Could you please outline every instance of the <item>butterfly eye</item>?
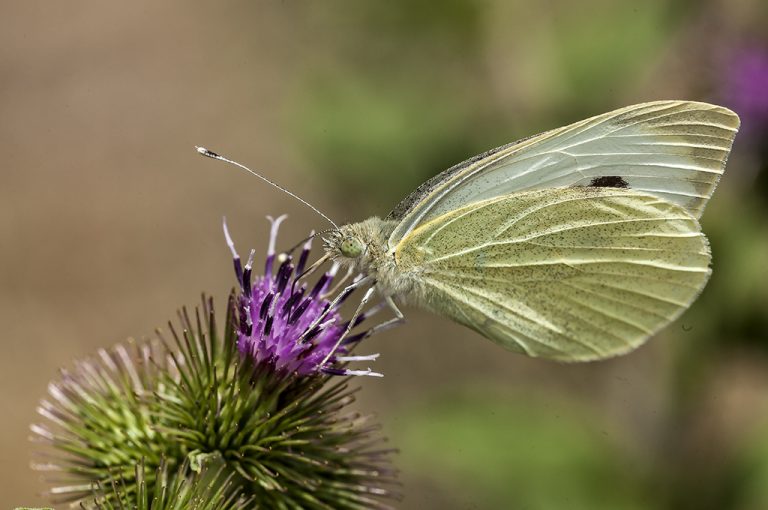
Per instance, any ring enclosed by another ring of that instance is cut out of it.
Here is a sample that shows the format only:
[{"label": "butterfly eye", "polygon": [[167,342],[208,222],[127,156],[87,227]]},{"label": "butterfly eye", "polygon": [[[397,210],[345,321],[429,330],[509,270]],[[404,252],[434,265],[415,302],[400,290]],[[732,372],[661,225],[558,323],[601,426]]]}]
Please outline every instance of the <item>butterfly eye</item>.
[{"label": "butterfly eye", "polygon": [[343,239],[339,246],[339,250],[344,257],[351,258],[355,258],[361,255],[363,249],[363,245],[358,239],[349,237]]}]

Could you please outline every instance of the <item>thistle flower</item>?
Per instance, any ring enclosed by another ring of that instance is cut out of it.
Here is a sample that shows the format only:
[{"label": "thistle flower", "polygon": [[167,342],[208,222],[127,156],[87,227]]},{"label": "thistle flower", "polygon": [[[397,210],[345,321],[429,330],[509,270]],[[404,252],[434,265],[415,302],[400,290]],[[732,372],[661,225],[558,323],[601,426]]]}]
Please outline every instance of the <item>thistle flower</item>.
[{"label": "thistle flower", "polygon": [[[344,508],[348,509],[387,508],[396,474],[387,467],[391,450],[382,447],[383,440],[368,418],[347,410],[355,398],[345,378],[332,375],[373,374],[368,370],[347,370],[346,362],[375,357],[349,357],[350,351],[367,332],[356,333],[345,340],[341,339],[349,324],[343,323],[338,309],[330,309],[326,297],[334,292],[330,287],[336,270],[324,274],[309,291],[301,276],[310,252],[306,243],[295,266],[289,254],[276,255],[274,247],[280,220],[273,221],[265,274],[251,281],[252,256],[243,268],[228,237],[242,291],[229,297],[223,335],[219,334],[212,301],[205,297],[193,316],[182,308],[176,325],[169,323],[169,336],[158,331],[157,339],[121,344],[110,350],[100,350],[94,358],[80,362],[49,385],[48,396],[37,409],[46,422],[31,426],[34,437],[54,447],[35,468],[56,474],[57,483],[49,492],[56,499],[106,510],[136,499],[152,501],[170,488],[201,498],[199,509],[215,509],[211,497],[232,505],[242,497],[258,508]],[[219,475],[201,489],[187,470],[198,473],[215,467]],[[273,262],[281,262],[273,275]]]},{"label": "thistle flower", "polygon": [[[286,217],[282,216],[275,219],[269,218],[271,224],[269,246],[263,275],[251,282],[253,250],[244,269],[225,222],[224,227],[225,236],[233,256],[236,276],[240,284],[241,293],[238,300],[238,347],[241,355],[250,358],[256,365],[265,367],[282,376],[289,374],[307,376],[320,372],[332,375],[359,375],[382,376],[370,370],[350,370],[338,365],[351,361],[373,361],[379,354],[364,356],[347,356],[352,347],[368,334],[364,331],[348,337],[339,343],[350,324],[341,320],[339,308],[351,292],[344,293],[337,305],[331,308],[331,302],[325,297],[344,282],[344,278],[334,286],[338,266],[334,266],[320,277],[308,293],[308,284],[301,281],[310,253],[312,235],[304,245],[296,263],[290,254],[282,254],[277,271],[273,273],[273,266],[276,261],[275,245],[280,224]],[[355,327],[382,308],[381,304],[358,316]]]}]

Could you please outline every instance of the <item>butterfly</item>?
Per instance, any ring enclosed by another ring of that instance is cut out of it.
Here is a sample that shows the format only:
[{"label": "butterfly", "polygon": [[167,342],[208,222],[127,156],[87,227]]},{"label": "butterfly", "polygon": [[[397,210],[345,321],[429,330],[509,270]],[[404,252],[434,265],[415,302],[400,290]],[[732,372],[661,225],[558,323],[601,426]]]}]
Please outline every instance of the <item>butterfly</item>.
[{"label": "butterfly", "polygon": [[404,319],[396,302],[419,306],[470,328],[506,348],[529,356],[568,361],[588,361],[616,356],[635,349],[687,309],[705,287],[710,275],[711,249],[698,221],[724,170],[739,123],[737,114],[720,106],[690,101],[659,101],[629,106],[496,148],[458,164],[421,184],[386,216],[333,228],[324,239],[327,257],[364,275],[346,289],[369,285],[358,311],[377,291],[394,311],[395,317],[379,326],[383,329]]}]

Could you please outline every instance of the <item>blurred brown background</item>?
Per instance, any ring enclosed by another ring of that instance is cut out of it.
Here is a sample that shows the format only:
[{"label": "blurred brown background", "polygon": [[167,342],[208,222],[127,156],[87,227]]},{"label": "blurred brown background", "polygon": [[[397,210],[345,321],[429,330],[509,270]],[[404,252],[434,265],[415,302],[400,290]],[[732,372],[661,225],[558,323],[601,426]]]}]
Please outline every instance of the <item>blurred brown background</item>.
[{"label": "blurred brown background", "polygon": [[0,23],[0,338],[0,409],[4,409],[0,439],[0,505],[42,505],[45,485],[28,467],[34,446],[26,442],[37,402],[60,366],[129,337],[145,337],[205,291],[222,301],[234,283],[220,225],[225,214],[240,248],[265,247],[267,214],[291,213],[281,236],[286,246],[324,225],[322,219],[254,178],[198,156],[192,146],[202,144],[263,171],[342,222],[385,213],[420,181],[464,158],[509,141],[631,103],[666,97],[714,101],[736,109],[744,123],[725,177],[702,222],[712,241],[715,271],[711,283],[689,313],[634,354],[609,362],[569,366],[518,357],[447,321],[410,309],[408,325],[371,339],[366,351],[379,351],[384,380],[364,380],[358,407],[377,414],[398,454],[404,497],[401,508],[654,509],[768,509],[768,78],[768,5],[762,0],[616,2],[605,0],[504,1],[500,0],[403,1],[47,2],[3,2]]}]

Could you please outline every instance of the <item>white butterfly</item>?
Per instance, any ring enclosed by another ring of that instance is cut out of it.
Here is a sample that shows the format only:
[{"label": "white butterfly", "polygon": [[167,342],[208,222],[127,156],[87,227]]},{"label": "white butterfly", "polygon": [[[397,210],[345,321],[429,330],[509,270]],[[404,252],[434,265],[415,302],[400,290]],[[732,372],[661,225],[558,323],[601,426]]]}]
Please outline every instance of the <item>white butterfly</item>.
[{"label": "white butterfly", "polygon": [[722,174],[739,124],[738,116],[724,107],[688,101],[659,101],[624,108],[494,149],[450,168],[418,187],[384,219],[375,218],[334,229],[325,241],[328,256],[367,275],[354,286],[370,283],[383,295],[397,315],[383,327],[403,318],[392,297],[423,307],[465,325],[509,349],[533,356],[572,361],[594,360],[625,353],[637,347],[687,309],[704,287],[710,275],[710,249],[698,221]]},{"label": "white butterfly", "polygon": [[[459,322],[507,348],[529,355],[568,361],[586,361],[618,355],[633,350],[687,309],[704,287],[710,275],[710,249],[698,221],[723,172],[740,121],[736,113],[716,105],[685,101],[659,101],[631,106],[550,131],[480,154],[439,174],[418,187],[384,219],[374,218],[332,229],[325,239],[326,255],[316,266],[329,258],[364,275],[340,293],[336,303],[355,288],[370,285],[355,314],[359,313],[377,290],[395,313],[394,318],[369,330],[369,334],[402,321],[395,299],[420,306]],[[302,199],[247,168],[200,147],[201,154],[235,164],[287,192],[333,222]]]}]

